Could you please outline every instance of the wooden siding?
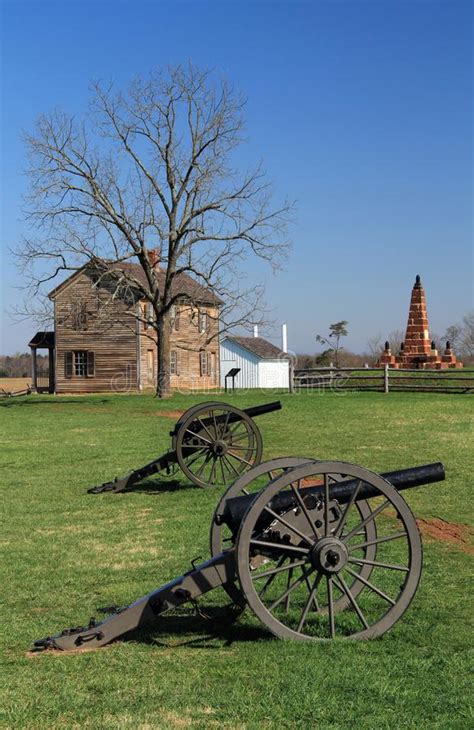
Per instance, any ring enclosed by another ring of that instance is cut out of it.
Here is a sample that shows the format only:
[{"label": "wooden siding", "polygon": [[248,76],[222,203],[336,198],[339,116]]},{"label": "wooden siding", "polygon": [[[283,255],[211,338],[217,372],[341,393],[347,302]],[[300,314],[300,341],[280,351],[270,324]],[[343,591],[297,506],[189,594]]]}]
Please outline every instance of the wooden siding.
[{"label": "wooden siding", "polygon": [[[219,326],[218,319],[219,309],[214,306],[201,306],[199,310],[205,310],[208,314],[208,333],[199,333],[199,323],[198,308],[191,309],[188,305],[183,304],[176,307],[178,313],[179,327],[177,331],[173,328],[171,334],[171,349],[178,352],[178,373],[171,376],[171,387],[176,390],[205,389],[211,389],[219,387],[219,347],[217,335]],[[144,324],[140,322],[140,380],[141,388],[155,387],[157,358],[156,337],[152,329],[145,329]],[[201,375],[200,360],[200,350],[204,350],[209,358],[209,366],[212,371],[207,375]],[[153,352],[155,370],[152,383],[148,376],[148,367],[149,351]],[[210,343],[206,344],[208,337],[214,335],[214,339]]]},{"label": "wooden siding", "polygon": [[[156,381],[157,359],[156,335],[153,329],[145,329],[144,323],[136,321],[132,313],[127,311],[127,306],[121,299],[113,299],[105,289],[94,289],[88,276],[81,273],[55,294],[55,372],[57,393],[76,392],[96,392],[109,391],[124,392],[155,387]],[[198,309],[183,305],[176,307],[179,311],[179,329],[171,333],[171,349],[178,351],[178,373],[171,376],[171,388],[176,389],[211,389],[219,386],[219,350],[218,337],[214,338],[210,344],[206,344],[209,335],[218,333],[218,307],[209,305],[198,307],[208,313],[208,333],[200,333]],[[79,351],[94,352],[94,375],[90,377],[75,375],[74,370],[71,378],[65,376],[65,353]],[[214,370],[207,375],[201,375],[199,350],[205,350],[209,359],[209,367]]]},{"label": "wooden siding", "polygon": [[[89,278],[85,274],[81,274],[55,296],[55,366],[56,392],[97,392],[113,390],[119,392],[137,388],[135,317],[127,313],[127,307],[122,300],[112,300],[107,291],[94,289]],[[95,374],[91,377],[74,375],[74,370],[71,378],[65,378],[65,352],[90,351],[94,352]],[[77,329],[77,312],[82,309],[86,311],[84,329]]]},{"label": "wooden siding", "polygon": [[241,368],[235,379],[235,388],[289,388],[289,360],[285,359],[259,357],[231,338],[227,337],[222,340],[220,348],[221,374],[221,386],[225,387],[225,376],[231,368]]}]

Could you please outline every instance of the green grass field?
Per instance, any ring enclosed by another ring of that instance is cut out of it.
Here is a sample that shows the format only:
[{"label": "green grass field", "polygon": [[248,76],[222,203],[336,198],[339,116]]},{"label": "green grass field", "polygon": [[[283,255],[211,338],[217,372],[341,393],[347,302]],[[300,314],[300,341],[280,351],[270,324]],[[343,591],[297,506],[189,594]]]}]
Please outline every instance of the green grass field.
[{"label": "green grass field", "polygon": [[[187,608],[158,622],[149,632],[90,653],[27,655],[33,640],[88,621],[101,606],[124,605],[189,568],[191,558],[208,555],[208,526],[220,491],[197,489],[183,480],[176,488],[159,477],[127,494],[90,496],[85,488],[122,474],[166,450],[174,418],[165,414],[187,408],[205,397],[177,395],[163,403],[149,395],[121,396],[101,395],[78,397],[29,396],[0,403],[2,481],[0,553],[1,601],[0,727],[17,728],[221,728],[469,728],[473,723],[469,703],[472,686],[469,681],[472,604],[469,581],[472,551],[467,527],[455,527],[451,541],[424,538],[425,565],[422,581],[411,608],[389,633],[377,641],[306,644],[276,640],[246,611],[235,625],[221,625],[213,631]],[[472,401],[469,396],[432,394],[326,393],[281,396],[284,410],[259,418],[267,457],[293,454],[353,461],[378,472],[441,460],[446,464],[447,481],[404,493],[418,518],[472,526]],[[234,394],[231,401],[240,407],[271,400],[273,396]],[[203,598],[202,606],[228,603],[225,594],[218,592]]]}]

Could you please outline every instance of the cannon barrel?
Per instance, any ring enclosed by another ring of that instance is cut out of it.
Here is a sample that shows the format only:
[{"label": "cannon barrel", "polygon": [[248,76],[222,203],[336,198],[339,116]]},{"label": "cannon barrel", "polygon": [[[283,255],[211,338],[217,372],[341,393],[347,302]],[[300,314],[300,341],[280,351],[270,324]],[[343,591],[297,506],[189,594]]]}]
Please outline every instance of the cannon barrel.
[{"label": "cannon barrel", "polygon": [[243,409],[248,416],[252,418],[269,413],[275,411],[279,410],[283,407],[280,401],[274,401],[269,403],[255,406]]},{"label": "cannon barrel", "polygon": [[[224,413],[211,418],[212,417],[205,418],[200,420],[200,424],[207,427],[215,425],[216,423],[220,425],[225,423],[228,425],[242,420],[241,414],[230,412]],[[242,409],[245,414],[251,418],[252,418],[282,409],[282,405],[280,401],[274,401],[269,403]],[[170,431],[170,436],[176,436],[186,416],[186,412],[176,423],[172,431]]]},{"label": "cannon barrel", "polygon": [[[445,480],[445,473],[443,464],[438,462],[430,464],[384,473],[380,475],[393,485],[399,491]],[[260,492],[232,498],[226,502],[223,514],[217,516],[218,523],[226,523],[234,533],[238,528],[250,504],[255,500]],[[358,483],[358,479],[351,479],[331,486],[331,499],[337,499],[340,504],[347,503]],[[288,490],[279,493],[272,500],[270,504],[272,510],[280,513],[297,505],[292,491]],[[378,490],[368,484],[363,484],[359,491],[358,500],[367,499],[379,495]],[[324,496],[324,486],[304,487],[304,495],[310,495]]]}]

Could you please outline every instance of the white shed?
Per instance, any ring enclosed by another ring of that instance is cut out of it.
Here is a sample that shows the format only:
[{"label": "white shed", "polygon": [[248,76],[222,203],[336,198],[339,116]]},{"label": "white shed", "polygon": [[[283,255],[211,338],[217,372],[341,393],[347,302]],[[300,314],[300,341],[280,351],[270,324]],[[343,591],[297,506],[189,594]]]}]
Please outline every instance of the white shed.
[{"label": "white shed", "polygon": [[233,368],[241,368],[235,379],[235,388],[289,388],[289,359],[288,354],[261,337],[226,336],[221,342],[220,349],[220,360],[221,386],[225,387],[225,375]]}]

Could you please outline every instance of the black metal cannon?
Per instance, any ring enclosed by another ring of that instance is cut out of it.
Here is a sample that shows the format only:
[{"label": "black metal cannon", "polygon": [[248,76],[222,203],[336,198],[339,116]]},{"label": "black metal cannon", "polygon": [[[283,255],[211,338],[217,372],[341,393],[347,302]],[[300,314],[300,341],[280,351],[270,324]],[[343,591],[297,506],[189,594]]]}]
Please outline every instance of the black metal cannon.
[{"label": "black metal cannon", "polygon": [[318,461],[295,457],[284,457],[260,464],[235,480],[220,500],[211,523],[211,555],[210,559],[117,612],[97,624],[92,618],[88,626],[73,628],[35,642],[35,649],[83,650],[100,647],[153,621],[162,614],[221,586],[240,607],[248,606],[275,636],[300,640],[365,639],[378,637],[391,628],[407,609],[417,589],[422,567],[422,545],[415,518],[399,491],[416,486],[441,481],[445,478],[443,464],[437,463],[380,475],[346,462]]},{"label": "black metal cannon", "polygon": [[171,447],[166,453],[122,477],[88,489],[89,493],[96,494],[104,492],[120,492],[131,488],[143,479],[164,470],[170,475],[178,466],[196,486],[204,487],[220,485],[226,486],[245,471],[260,463],[262,455],[263,446],[261,434],[253,420],[255,417],[281,409],[281,403],[276,401],[270,403],[252,407],[242,410],[229,404],[218,402],[206,402],[190,408],[179,418],[170,434],[172,441]]}]

